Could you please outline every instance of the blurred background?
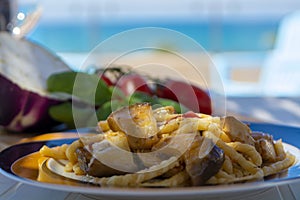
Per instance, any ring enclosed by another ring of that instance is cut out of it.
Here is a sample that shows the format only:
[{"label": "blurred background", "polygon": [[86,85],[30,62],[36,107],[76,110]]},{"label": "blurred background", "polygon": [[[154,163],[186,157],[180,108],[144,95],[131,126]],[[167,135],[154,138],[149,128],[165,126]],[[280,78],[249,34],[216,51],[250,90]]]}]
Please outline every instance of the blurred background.
[{"label": "blurred background", "polygon": [[[180,32],[192,38],[204,47],[209,53],[223,80],[225,91],[228,96],[255,96],[259,95],[282,96],[299,96],[300,90],[298,76],[300,72],[298,55],[300,42],[293,38],[297,33],[295,22],[297,18],[297,11],[300,7],[300,1],[296,0],[187,0],[166,0],[162,1],[154,0],[65,0],[19,0],[18,4],[19,10],[25,13],[34,11],[37,7],[42,8],[36,25],[27,33],[26,37],[43,45],[59,55],[74,68],[78,67],[86,54],[98,44],[113,35],[129,29],[148,26],[169,28]],[[203,63],[203,72],[213,83],[214,75],[210,73],[211,64]],[[163,48],[183,48],[175,45],[185,45],[183,44],[167,44],[161,43]],[[293,27],[292,34],[289,27]],[[283,72],[288,75],[283,77]]]}]

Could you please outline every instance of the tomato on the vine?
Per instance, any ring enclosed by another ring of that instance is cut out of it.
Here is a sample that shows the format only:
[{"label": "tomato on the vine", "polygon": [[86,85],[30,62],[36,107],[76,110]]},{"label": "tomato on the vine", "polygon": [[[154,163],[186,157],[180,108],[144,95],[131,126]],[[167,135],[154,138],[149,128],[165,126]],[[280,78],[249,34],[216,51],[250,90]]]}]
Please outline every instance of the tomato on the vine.
[{"label": "tomato on the vine", "polygon": [[171,99],[180,103],[184,105],[188,108],[195,112],[200,112],[206,114],[210,114],[212,113],[211,100],[207,92],[196,86],[185,82],[174,80],[168,80],[163,84],[165,85],[158,85],[156,89],[156,96],[164,98]]},{"label": "tomato on the vine", "polygon": [[117,80],[116,85],[119,88],[123,91],[125,95],[131,95],[136,91],[143,92],[149,95],[153,95],[153,93],[151,89],[147,83],[146,79],[142,76],[137,74],[127,74],[122,76],[121,76],[119,80]]},{"label": "tomato on the vine", "polygon": [[102,74],[100,77],[100,79],[104,81],[108,86],[113,86],[114,84],[106,75]]}]

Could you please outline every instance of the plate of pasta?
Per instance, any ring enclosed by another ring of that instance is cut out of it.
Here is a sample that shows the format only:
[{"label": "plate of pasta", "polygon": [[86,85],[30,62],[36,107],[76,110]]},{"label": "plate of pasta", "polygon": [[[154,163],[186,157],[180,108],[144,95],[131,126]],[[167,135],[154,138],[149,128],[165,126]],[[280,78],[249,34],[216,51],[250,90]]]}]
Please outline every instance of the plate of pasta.
[{"label": "plate of pasta", "polygon": [[300,180],[300,170],[298,142],[300,138],[300,130],[297,128],[270,124],[242,122],[231,116],[219,117],[199,113],[189,112],[182,114],[176,114],[172,106],[153,108],[147,103],[139,103],[116,110],[105,120],[98,122],[96,133],[84,133],[78,130],[78,137],[74,138],[31,142],[11,146],[0,153],[0,161],[1,173],[13,179],[40,187],[105,196],[131,197],[136,196],[166,196],[171,197],[186,196],[205,196],[218,195],[241,191],[252,191],[288,183]]}]

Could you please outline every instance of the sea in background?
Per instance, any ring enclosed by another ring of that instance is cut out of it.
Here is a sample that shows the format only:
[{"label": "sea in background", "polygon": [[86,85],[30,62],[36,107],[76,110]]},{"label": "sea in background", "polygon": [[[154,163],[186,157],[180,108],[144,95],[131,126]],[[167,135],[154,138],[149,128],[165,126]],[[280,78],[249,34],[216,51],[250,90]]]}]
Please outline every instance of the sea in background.
[{"label": "sea in background", "polygon": [[[55,52],[88,52],[101,42],[118,33],[135,28],[148,27],[160,27],[174,30],[189,36],[201,45],[208,51],[213,52],[236,51],[267,51],[273,48],[275,38],[277,33],[278,21],[259,21],[258,20],[245,22],[239,21],[230,21],[224,22],[220,21],[204,22],[190,21],[168,22],[169,23],[159,22],[128,23],[124,22],[116,23],[99,22],[95,23],[82,21],[76,21],[65,23],[40,23],[27,37],[32,40],[37,42],[45,46]],[[162,41],[161,47],[166,48],[177,48],[170,44],[166,44]],[[182,44],[179,43],[181,48],[189,49]],[[127,41],[131,42],[135,41]]]}]

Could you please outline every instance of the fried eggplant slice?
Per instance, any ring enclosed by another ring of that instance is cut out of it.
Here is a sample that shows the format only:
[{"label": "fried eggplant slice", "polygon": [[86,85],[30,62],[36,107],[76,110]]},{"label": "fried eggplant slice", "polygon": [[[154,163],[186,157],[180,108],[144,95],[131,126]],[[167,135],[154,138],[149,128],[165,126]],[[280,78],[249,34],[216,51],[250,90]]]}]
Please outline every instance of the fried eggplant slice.
[{"label": "fried eggplant slice", "polygon": [[184,155],[184,161],[186,166],[186,170],[190,177],[193,186],[197,186],[204,185],[207,180],[218,172],[221,168],[223,164],[225,159],[225,155],[222,149],[216,146],[211,139],[206,138],[199,135],[197,135],[194,140],[189,149]]},{"label": "fried eggplant slice", "polygon": [[260,154],[261,155],[264,162],[271,162],[269,163],[275,162],[277,161],[277,157],[274,145],[274,141],[272,135],[260,132],[254,132],[253,131],[252,136],[255,140],[255,147],[256,149]]},{"label": "fried eggplant slice", "polygon": [[255,141],[252,137],[250,128],[245,124],[238,120],[232,116],[229,116],[221,118],[223,126],[223,131],[229,136],[232,141],[236,141],[248,144],[254,146],[255,146]]},{"label": "fried eggplant slice", "polygon": [[100,177],[109,177],[115,175],[121,175],[127,173],[122,171],[117,170],[105,165],[98,160],[94,158],[90,152],[87,149],[83,148],[78,148],[76,151],[77,156],[78,158],[78,162],[81,169],[82,170],[87,174],[91,176]]},{"label": "fried eggplant slice", "polygon": [[89,175],[100,177],[108,177],[108,176],[124,174],[129,172],[130,173],[138,171],[138,168],[134,160],[134,157],[130,150],[128,143],[127,138],[124,133],[120,132],[109,132],[104,134],[93,136],[95,138],[95,142],[93,143],[85,138],[82,138],[86,147],[77,149],[76,154],[77,152],[78,160],[81,169]]},{"label": "fried eggplant slice", "polygon": [[124,107],[110,114],[107,120],[110,128],[114,131],[121,131],[125,133],[127,137],[129,145],[132,150],[142,150],[140,149],[146,150],[151,148],[158,140],[157,134],[158,130],[156,120],[153,114],[152,108],[149,103],[138,103],[140,104],[129,105],[131,106]]},{"label": "fried eggplant slice", "polygon": [[170,106],[164,106],[166,107],[161,107],[153,110],[153,114],[157,122],[164,122],[170,119],[168,117],[173,116],[174,113],[175,115],[175,111],[174,107]]},{"label": "fried eggplant slice", "polygon": [[146,168],[148,168],[158,164],[165,160],[167,160],[171,158],[172,157],[176,157],[180,162],[182,159],[182,155],[186,152],[190,145],[193,141],[195,134],[191,133],[187,133],[185,134],[178,134],[174,136],[170,136],[163,138],[159,139],[161,140],[153,146],[150,152],[143,153],[139,153],[137,154],[140,161]]}]

